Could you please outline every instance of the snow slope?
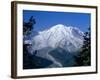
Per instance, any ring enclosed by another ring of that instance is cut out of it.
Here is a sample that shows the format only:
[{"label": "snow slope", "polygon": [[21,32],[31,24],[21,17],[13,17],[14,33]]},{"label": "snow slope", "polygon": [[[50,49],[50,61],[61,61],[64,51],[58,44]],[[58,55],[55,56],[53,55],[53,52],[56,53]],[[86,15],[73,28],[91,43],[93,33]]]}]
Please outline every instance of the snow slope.
[{"label": "snow slope", "polygon": [[39,34],[37,36],[33,37],[33,41],[34,45],[33,43],[33,49],[36,50],[37,50],[47,47],[55,48],[60,47],[70,52],[78,50],[82,45],[83,44],[83,40],[82,35],[83,37],[83,32],[78,29],[79,28],[73,27],[66,27],[65,25],[59,24],[57,25],[56,25],[47,30],[46,30],[39,32]]}]

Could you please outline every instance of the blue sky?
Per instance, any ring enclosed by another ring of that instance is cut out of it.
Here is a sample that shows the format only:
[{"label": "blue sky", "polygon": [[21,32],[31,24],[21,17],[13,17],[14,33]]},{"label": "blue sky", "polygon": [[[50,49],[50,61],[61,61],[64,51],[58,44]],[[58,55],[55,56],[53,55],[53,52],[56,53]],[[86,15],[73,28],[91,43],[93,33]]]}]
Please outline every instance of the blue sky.
[{"label": "blue sky", "polygon": [[47,29],[53,26],[58,24],[62,24],[67,26],[71,26],[79,28],[80,30],[84,32],[88,30],[86,29],[90,26],[91,22],[90,19],[91,21],[91,15],[88,13],[77,13],[71,12],[73,13],[69,12],[58,12],[44,11],[39,11],[27,10],[23,10],[23,19],[26,23],[30,17],[33,16],[36,20],[36,24],[34,25],[34,29],[37,31],[41,31],[45,29]]}]

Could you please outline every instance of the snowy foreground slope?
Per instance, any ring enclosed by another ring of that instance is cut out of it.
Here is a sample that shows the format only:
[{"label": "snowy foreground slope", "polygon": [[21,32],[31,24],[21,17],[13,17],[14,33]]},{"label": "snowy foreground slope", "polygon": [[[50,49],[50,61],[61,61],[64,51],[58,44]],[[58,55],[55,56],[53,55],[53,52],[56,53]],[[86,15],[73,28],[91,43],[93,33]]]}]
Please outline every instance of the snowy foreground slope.
[{"label": "snowy foreground slope", "polygon": [[[28,44],[28,42],[32,45],[29,51],[30,51],[31,54],[34,54],[35,51],[37,51],[36,56],[47,59],[48,60],[52,62],[52,64],[46,65],[46,61],[45,63],[46,67],[63,67],[74,66],[75,64],[74,54],[75,55],[77,55],[79,51],[83,44],[83,37],[84,33],[77,28],[75,27],[70,27],[72,26],[66,27],[67,26],[60,24],[58,24],[54,26],[49,29],[43,31],[37,32],[37,34],[33,32],[31,35],[31,40],[25,40],[25,42],[27,42]],[[42,66],[42,61],[40,61],[40,62]],[[34,35],[35,34],[37,35]]]}]

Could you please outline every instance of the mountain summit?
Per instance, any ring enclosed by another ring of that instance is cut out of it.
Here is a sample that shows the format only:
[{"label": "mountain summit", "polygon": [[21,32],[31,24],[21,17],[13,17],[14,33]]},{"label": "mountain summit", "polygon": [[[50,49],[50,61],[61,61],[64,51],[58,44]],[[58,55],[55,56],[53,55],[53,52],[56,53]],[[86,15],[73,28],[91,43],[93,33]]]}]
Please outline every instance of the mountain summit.
[{"label": "mountain summit", "polygon": [[34,36],[32,40],[33,45],[32,46],[33,50],[39,50],[43,48],[49,47],[53,49],[57,48],[58,47],[62,48],[67,51],[72,52],[76,51],[80,49],[83,43],[83,35],[84,35],[82,31],[75,27],[71,27],[71,26],[68,27],[62,24],[58,24],[54,26],[47,30],[42,31],[38,32],[38,35]]}]

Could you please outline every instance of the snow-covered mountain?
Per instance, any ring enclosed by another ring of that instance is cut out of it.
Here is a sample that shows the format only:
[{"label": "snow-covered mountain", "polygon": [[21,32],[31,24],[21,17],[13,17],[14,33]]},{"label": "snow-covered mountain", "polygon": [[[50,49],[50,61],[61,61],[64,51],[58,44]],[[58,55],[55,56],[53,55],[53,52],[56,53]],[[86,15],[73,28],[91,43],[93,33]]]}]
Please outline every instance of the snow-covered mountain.
[{"label": "snow-covered mountain", "polygon": [[[76,64],[75,61],[74,55],[78,55],[74,53],[78,53],[78,52],[82,46],[83,44],[83,37],[84,33],[80,30],[78,28],[69,26],[68,28],[67,26],[60,24],[58,24],[54,26],[49,29],[43,31],[37,32],[35,32],[35,36],[33,31],[32,34],[28,37],[30,37],[31,40],[24,40],[25,43],[27,44],[27,43],[31,44],[31,47],[29,49],[30,53],[34,55],[34,53],[37,58],[38,56],[39,57],[43,58],[47,60],[47,64],[49,60],[51,62],[53,63],[48,65],[47,66],[46,61],[44,66],[43,62],[44,64],[43,60],[42,60],[38,62],[42,65],[41,66],[56,67],[63,67],[72,66]],[[36,59],[35,61],[39,61],[38,60],[36,57]],[[29,39],[30,38],[25,38],[25,39]],[[38,65],[40,66],[39,64]]]},{"label": "snow-covered mountain", "polygon": [[83,42],[83,34],[84,36],[83,32],[78,29],[79,28],[73,27],[66,27],[65,25],[60,24],[56,25],[47,30],[41,31],[38,33],[39,34],[33,37],[33,42],[32,40],[33,44],[33,50],[37,50],[47,47],[55,48],[60,47],[70,52],[76,51],[77,50],[82,46]]}]

